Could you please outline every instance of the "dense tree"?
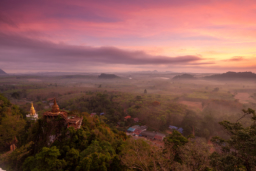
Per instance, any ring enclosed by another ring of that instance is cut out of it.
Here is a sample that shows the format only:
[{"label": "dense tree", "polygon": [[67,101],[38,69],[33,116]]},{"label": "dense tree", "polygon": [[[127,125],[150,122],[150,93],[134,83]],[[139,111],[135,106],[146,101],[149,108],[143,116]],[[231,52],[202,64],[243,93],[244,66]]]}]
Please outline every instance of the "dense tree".
[{"label": "dense tree", "polygon": [[0,152],[9,150],[9,148],[13,140],[18,137],[20,133],[23,129],[25,125],[25,121],[23,118],[22,114],[19,109],[18,106],[12,105],[7,98],[0,94]]},{"label": "dense tree", "polygon": [[18,92],[13,92],[11,95],[13,98],[18,99],[20,98],[20,93]]},{"label": "dense tree", "polygon": [[177,162],[182,163],[182,160],[180,156],[181,153],[180,152],[181,147],[185,145],[187,142],[188,144],[188,139],[185,137],[179,132],[175,130],[173,130],[172,134],[170,134],[164,139],[165,149],[167,150],[171,149],[171,150],[174,154],[174,161]]},{"label": "dense tree", "polygon": [[172,161],[172,157],[173,157],[169,150],[163,153],[163,150],[160,148],[151,144],[142,139],[135,140],[133,139],[129,139],[123,146],[123,152],[122,150],[121,160],[124,165],[133,170],[149,171],[152,170],[159,171],[170,170],[171,166],[170,161]]},{"label": "dense tree", "polygon": [[64,167],[66,163],[65,160],[62,160],[58,159],[58,155],[59,157],[60,155],[59,149],[58,149],[54,146],[50,148],[44,147],[43,147],[42,151],[34,156],[27,157],[23,164],[23,171],[39,170],[42,171],[51,171],[62,170]]},{"label": "dense tree", "polygon": [[210,168],[210,162],[209,158],[210,154],[210,146],[207,144],[201,139],[193,139],[184,145],[180,150],[180,157],[183,162],[183,164],[186,168],[187,170],[200,171],[204,171]]},{"label": "dense tree", "polygon": [[248,171],[255,169],[256,161],[256,116],[255,111],[249,108],[249,109],[243,111],[244,114],[241,119],[247,115],[251,115],[252,120],[252,124],[248,127],[243,127],[239,120],[234,123],[227,121],[220,122],[220,123],[231,137],[228,139],[223,139],[219,137],[213,137],[212,140],[215,144],[219,146],[220,151],[214,152],[211,156],[211,163],[213,167],[217,170],[238,170],[245,169]]},{"label": "dense tree", "polygon": [[199,120],[195,112],[190,110],[188,110],[181,123],[181,125],[180,127],[184,128],[183,129],[183,134],[187,136],[193,134],[195,137],[195,132],[198,128],[198,120]]},{"label": "dense tree", "polygon": [[25,125],[25,121],[19,116],[15,115],[6,115],[3,119],[2,117],[2,122],[0,126],[0,146],[2,147],[1,150],[8,149],[12,142],[15,138],[15,137],[19,136],[19,134],[23,129]]}]

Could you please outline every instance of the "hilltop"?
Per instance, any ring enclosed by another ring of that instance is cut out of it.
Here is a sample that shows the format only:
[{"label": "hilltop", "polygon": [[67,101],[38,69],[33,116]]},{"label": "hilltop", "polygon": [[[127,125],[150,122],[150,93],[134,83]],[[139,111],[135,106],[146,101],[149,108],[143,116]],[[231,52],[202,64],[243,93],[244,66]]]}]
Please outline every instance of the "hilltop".
[{"label": "hilltop", "polygon": [[0,70],[0,75],[6,75],[8,74],[1,69]]},{"label": "hilltop", "polygon": [[181,74],[183,75],[178,75],[173,78],[174,80],[183,79],[194,79],[196,78],[192,75],[188,74]]},{"label": "hilltop", "polygon": [[227,80],[240,79],[256,79],[256,74],[255,74],[251,72],[225,72],[227,73],[213,75],[204,77],[206,79],[210,79],[225,80],[223,79]]},{"label": "hilltop", "polygon": [[116,78],[120,78],[114,74],[108,74],[102,73],[102,74],[98,76],[98,78],[109,79]]}]

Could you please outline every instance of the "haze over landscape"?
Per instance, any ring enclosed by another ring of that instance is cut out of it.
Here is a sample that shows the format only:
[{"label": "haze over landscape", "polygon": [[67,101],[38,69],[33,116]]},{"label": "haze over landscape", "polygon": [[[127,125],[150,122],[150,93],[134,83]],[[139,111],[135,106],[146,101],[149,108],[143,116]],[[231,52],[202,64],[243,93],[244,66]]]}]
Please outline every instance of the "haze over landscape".
[{"label": "haze over landscape", "polygon": [[256,1],[248,0],[112,0],[0,0],[0,171],[92,171],[244,171],[252,171],[256,170],[256,12]]},{"label": "haze over landscape", "polygon": [[135,0],[127,1],[122,0],[96,1],[41,0],[37,1],[9,0],[1,0],[0,5],[0,68],[9,73],[40,72],[62,72],[66,71],[77,72],[116,72],[152,70],[182,72],[195,72],[200,73],[204,72],[217,73],[231,71],[256,71],[256,54],[255,49],[256,45],[255,22],[256,15],[255,10],[255,1],[251,0],[244,1],[240,0],[227,1],[219,0],[211,1],[197,0],[193,1],[187,0],[181,0],[139,1]]}]

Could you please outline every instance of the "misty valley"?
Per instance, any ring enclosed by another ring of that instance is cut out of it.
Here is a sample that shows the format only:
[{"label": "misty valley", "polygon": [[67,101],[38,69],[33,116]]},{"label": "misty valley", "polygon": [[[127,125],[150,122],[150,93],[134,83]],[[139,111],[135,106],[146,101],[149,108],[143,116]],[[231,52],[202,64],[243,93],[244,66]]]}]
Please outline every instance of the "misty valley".
[{"label": "misty valley", "polygon": [[114,73],[110,74],[104,73],[49,73],[27,74],[7,74],[3,71],[0,78],[0,112],[0,167],[9,170],[82,170],[237,170],[251,170],[255,169],[255,139],[256,128],[255,124],[256,94],[256,74],[249,72],[236,73],[230,72],[220,74],[198,73],[183,73],[148,71],[140,72]]},{"label": "misty valley", "polygon": [[0,171],[256,171],[256,34],[256,0],[250,0],[43,0],[0,0]]}]

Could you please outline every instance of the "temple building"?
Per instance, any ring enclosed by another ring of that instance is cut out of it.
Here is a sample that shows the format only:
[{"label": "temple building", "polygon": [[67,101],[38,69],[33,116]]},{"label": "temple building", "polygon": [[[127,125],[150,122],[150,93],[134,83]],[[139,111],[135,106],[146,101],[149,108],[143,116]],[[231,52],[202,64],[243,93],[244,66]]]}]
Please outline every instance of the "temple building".
[{"label": "temple building", "polygon": [[32,102],[31,104],[30,113],[26,115],[27,118],[33,120],[37,120],[38,119],[38,115],[35,110]]},{"label": "temple building", "polygon": [[60,111],[60,110],[55,98],[54,99],[54,104],[52,106],[52,110],[44,113],[43,116],[44,120],[45,118],[47,122],[49,122],[55,119],[58,119],[60,117],[64,119],[65,121],[66,126],[65,124],[65,126],[69,127],[71,126],[75,128],[75,129],[79,129],[80,128],[82,123],[83,117],[73,116],[68,116],[67,112],[63,111]]},{"label": "temple building", "polygon": [[64,118],[66,121],[67,116],[67,112],[63,111],[60,111],[60,110],[55,98],[54,99],[54,104],[52,106],[52,110],[44,113],[43,115],[44,119],[46,119],[47,122],[52,120],[53,119],[58,119],[56,118],[61,117]]}]

